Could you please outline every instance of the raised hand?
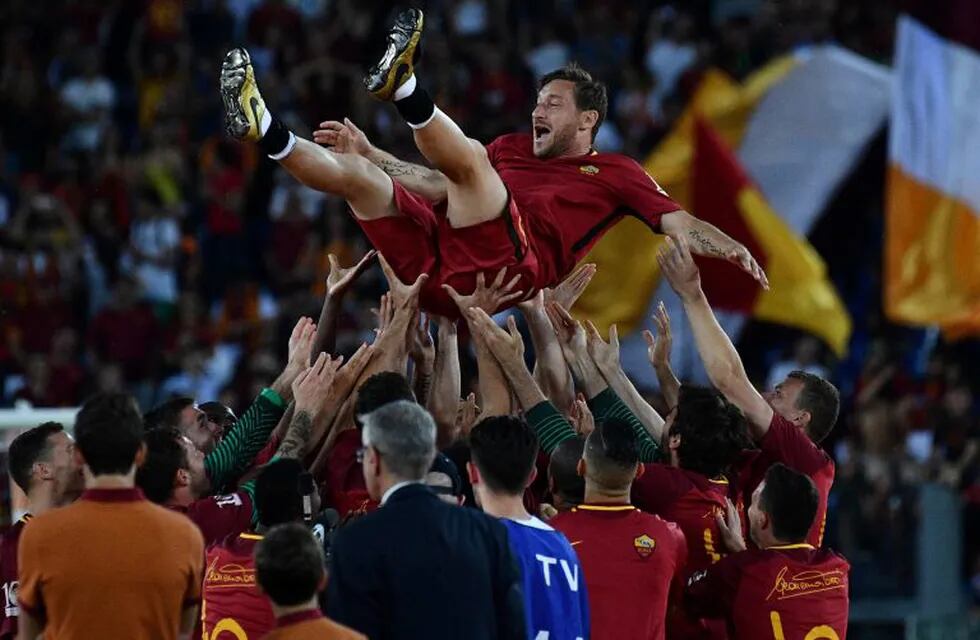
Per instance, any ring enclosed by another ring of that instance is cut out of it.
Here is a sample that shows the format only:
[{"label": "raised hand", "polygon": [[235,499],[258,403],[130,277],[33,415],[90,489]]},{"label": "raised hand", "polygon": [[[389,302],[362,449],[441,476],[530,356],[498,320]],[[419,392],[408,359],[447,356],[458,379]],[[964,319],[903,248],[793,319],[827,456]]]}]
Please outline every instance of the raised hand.
[{"label": "raised hand", "polygon": [[435,345],[431,333],[431,320],[427,317],[419,322],[415,322],[413,327],[409,329],[409,354],[413,361],[417,363],[425,362],[430,364],[434,362],[436,353]]},{"label": "raised hand", "polygon": [[288,341],[288,356],[286,370],[292,373],[294,377],[308,367],[311,356],[311,350],[317,327],[311,318],[303,316],[297,322]]},{"label": "raised hand", "polygon": [[347,118],[343,122],[335,121],[324,121],[319,124],[319,128],[314,131],[313,136],[314,142],[330,147],[337,153],[350,153],[365,156],[370,153],[373,147],[365,134]]},{"label": "raised hand", "polygon": [[555,287],[544,289],[544,303],[554,302],[566,309],[571,309],[592,280],[597,270],[596,264],[580,264],[574,271]]},{"label": "raised hand", "polygon": [[360,277],[370,264],[377,254],[376,250],[370,250],[353,267],[345,268],[340,266],[334,254],[328,254],[330,269],[326,282],[326,288],[328,296],[339,297],[344,295],[352,284]]},{"label": "raised hand", "polygon": [[719,511],[715,511],[715,519],[725,545],[727,549],[733,553],[743,551],[747,548],[742,533],[742,528],[741,519],[737,509],[730,499],[726,498],[726,512],[723,516]]},{"label": "raised hand", "polygon": [[660,300],[657,310],[657,314],[652,317],[657,330],[656,336],[648,330],[643,330],[643,335],[648,347],[647,355],[650,362],[655,369],[669,366],[672,346],[672,339],[669,316],[664,303]]},{"label": "raised hand", "polygon": [[598,330],[591,321],[587,321],[587,346],[588,352],[597,366],[604,374],[617,372],[620,368],[620,345],[618,337],[618,330],[615,324],[611,325],[609,329],[609,343],[605,342]]},{"label": "raised hand", "polygon": [[667,236],[664,244],[658,252],[657,257],[661,270],[671,287],[682,299],[695,297],[700,293],[701,287],[699,270],[692,257],[687,241],[682,237],[675,239]]},{"label": "raised hand", "polygon": [[418,300],[419,295],[423,286],[428,279],[428,274],[423,273],[419,275],[414,283],[409,285],[401,281],[395,273],[393,269],[382,254],[378,253],[378,258],[389,286],[389,293],[392,302],[396,310],[410,304],[416,305]]},{"label": "raised hand", "polygon": [[572,406],[571,412],[569,416],[569,421],[578,435],[583,437],[587,437],[595,430],[595,422],[594,417],[583,395],[579,393]]},{"label": "raised hand", "polygon": [[324,401],[328,396],[338,370],[343,360],[343,356],[333,359],[325,353],[321,353],[313,364],[298,375],[291,385],[295,404],[295,413],[306,413],[312,416],[319,411]]},{"label": "raised hand", "polygon": [[454,431],[463,439],[467,438],[479,415],[481,410],[476,401],[476,394],[471,392],[464,401],[461,401],[458,405]]},{"label": "raised hand", "polygon": [[487,346],[506,372],[509,367],[519,365],[524,368],[524,344],[513,316],[507,318],[507,331],[497,325],[484,310],[478,307],[471,307],[464,312],[472,331],[479,333]]},{"label": "raised hand", "polygon": [[571,316],[566,309],[556,303],[546,304],[546,311],[554,329],[566,360],[570,362],[583,356],[588,357],[587,337],[586,333],[580,322]]},{"label": "raised hand", "polygon": [[503,308],[510,302],[519,299],[524,295],[524,291],[513,291],[521,277],[519,273],[504,285],[507,272],[507,268],[505,267],[500,270],[492,283],[487,287],[483,272],[478,273],[476,277],[476,287],[470,295],[461,295],[454,288],[447,284],[442,285],[464,315],[467,309],[475,307],[481,309],[489,314],[494,313]]},{"label": "raised hand", "polygon": [[740,244],[736,244],[725,253],[725,259],[736,265],[751,276],[765,289],[769,289],[769,283],[766,275],[764,271],[746,247]]}]

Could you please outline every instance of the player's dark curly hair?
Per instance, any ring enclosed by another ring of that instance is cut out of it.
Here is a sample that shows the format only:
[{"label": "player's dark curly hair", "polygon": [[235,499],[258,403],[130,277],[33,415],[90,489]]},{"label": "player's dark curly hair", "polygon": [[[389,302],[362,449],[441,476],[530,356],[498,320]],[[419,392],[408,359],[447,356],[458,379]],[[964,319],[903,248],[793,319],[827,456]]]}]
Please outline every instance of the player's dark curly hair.
[{"label": "player's dark curly hair", "polygon": [[174,481],[179,469],[189,469],[189,463],[186,451],[181,442],[182,434],[174,427],[161,427],[147,432],[145,438],[147,453],[143,464],[136,472],[136,483],[149,500],[157,504],[165,504],[174,493]]},{"label": "player's dark curly hair", "polygon": [[725,473],[744,449],[753,448],[748,434],[746,419],[739,409],[729,402],[717,390],[683,384],[680,390],[676,416],[669,435],[680,435],[681,439],[678,454],[681,468],[699,473],[710,478],[715,478]]},{"label": "player's dark curly hair", "polygon": [[595,110],[598,114],[598,118],[592,130],[592,140],[593,142],[606,116],[608,108],[608,100],[607,89],[604,83],[594,80],[590,73],[574,62],[570,62],[564,67],[544,75],[540,80],[538,86],[538,92],[553,80],[566,80],[574,83],[574,95],[576,106],[580,111]]},{"label": "player's dark curly hair", "polygon": [[371,375],[358,387],[354,410],[354,419],[357,426],[362,426],[360,416],[366,415],[385,405],[402,400],[415,403],[416,399],[410,384],[404,376],[396,372],[386,371]]}]

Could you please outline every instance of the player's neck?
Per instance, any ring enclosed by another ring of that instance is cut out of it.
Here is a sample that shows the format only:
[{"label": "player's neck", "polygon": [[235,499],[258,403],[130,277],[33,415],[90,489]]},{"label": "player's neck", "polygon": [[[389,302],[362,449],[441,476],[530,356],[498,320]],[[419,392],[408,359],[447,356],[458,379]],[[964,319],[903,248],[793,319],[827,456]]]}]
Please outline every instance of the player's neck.
[{"label": "player's neck", "polygon": [[167,502],[167,506],[186,507],[192,504],[196,499],[190,490],[190,486],[183,486],[175,489],[171,497]]},{"label": "player's neck", "polygon": [[280,606],[270,601],[274,615],[277,619],[282,617],[301,612],[312,610],[319,610],[319,606],[315,594],[311,599],[298,605],[284,606]]},{"label": "player's neck", "polygon": [[42,486],[32,491],[28,495],[28,511],[33,515],[39,515],[60,505],[56,504],[52,489],[46,486]]},{"label": "player's neck", "polygon": [[130,489],[135,487],[135,466],[131,472],[124,474],[115,474],[93,475],[86,466],[85,471],[85,489]]},{"label": "player's neck", "polygon": [[627,505],[631,504],[629,487],[625,490],[611,490],[587,480],[584,497],[584,504],[598,504],[621,505]]},{"label": "player's neck", "polygon": [[524,506],[522,495],[516,496],[505,495],[493,493],[485,490],[481,490],[480,497],[480,503],[483,510],[486,514],[499,518],[505,518],[518,521],[527,521],[531,517]]},{"label": "player's neck", "polygon": [[559,157],[571,158],[584,156],[590,154],[593,150],[592,142],[585,142],[583,143],[574,145]]}]

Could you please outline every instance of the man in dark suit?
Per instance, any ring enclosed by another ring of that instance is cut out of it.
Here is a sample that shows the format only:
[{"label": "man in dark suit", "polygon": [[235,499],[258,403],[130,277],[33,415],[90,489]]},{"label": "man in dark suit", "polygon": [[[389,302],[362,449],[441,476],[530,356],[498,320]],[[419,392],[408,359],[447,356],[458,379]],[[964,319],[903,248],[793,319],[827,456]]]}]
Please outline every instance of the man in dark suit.
[{"label": "man in dark suit", "polygon": [[363,417],[361,458],[365,480],[371,497],[380,500],[382,507],[341,529],[334,543],[328,582],[327,609],[330,617],[375,639],[525,639],[526,630],[520,572],[510,550],[506,529],[500,522],[477,511],[446,504],[422,483],[435,455],[436,427],[430,415],[418,404],[398,400]]}]

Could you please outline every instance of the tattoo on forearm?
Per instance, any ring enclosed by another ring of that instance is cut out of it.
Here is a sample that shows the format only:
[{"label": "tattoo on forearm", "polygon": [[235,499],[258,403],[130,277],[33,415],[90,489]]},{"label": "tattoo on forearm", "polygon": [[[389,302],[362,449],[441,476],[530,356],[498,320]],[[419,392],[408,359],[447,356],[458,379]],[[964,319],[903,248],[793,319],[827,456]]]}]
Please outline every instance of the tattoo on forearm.
[{"label": "tattoo on forearm", "polygon": [[381,158],[376,161],[376,165],[391,177],[399,177],[410,176],[423,178],[427,176],[428,170],[421,166],[394,159]]},{"label": "tattoo on forearm", "polygon": [[433,378],[432,374],[419,371],[416,372],[415,388],[414,390],[416,394],[418,402],[424,406],[428,406],[429,402],[429,398],[432,386],[432,382]]},{"label": "tattoo on forearm", "polygon": [[689,234],[693,240],[697,242],[702,249],[704,254],[720,257],[725,257],[725,252],[699,229],[690,229]]},{"label": "tattoo on forearm", "polygon": [[309,413],[302,411],[296,413],[277,451],[278,456],[284,458],[298,458],[302,456],[309,441],[312,431],[313,423],[312,418]]}]

